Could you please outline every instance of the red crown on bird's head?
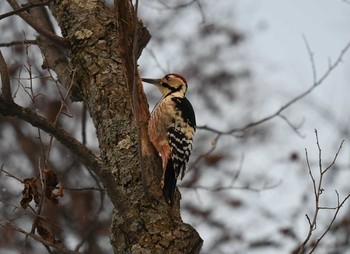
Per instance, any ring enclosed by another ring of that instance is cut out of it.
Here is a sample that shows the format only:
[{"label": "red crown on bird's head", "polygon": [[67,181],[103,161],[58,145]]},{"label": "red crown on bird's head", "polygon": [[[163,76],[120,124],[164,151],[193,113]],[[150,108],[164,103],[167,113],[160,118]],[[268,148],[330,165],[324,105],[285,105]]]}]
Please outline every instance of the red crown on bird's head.
[{"label": "red crown on bird's head", "polygon": [[180,79],[185,83],[187,84],[187,82],[185,78],[181,75],[176,73],[171,73],[165,76],[171,75],[175,76]]}]

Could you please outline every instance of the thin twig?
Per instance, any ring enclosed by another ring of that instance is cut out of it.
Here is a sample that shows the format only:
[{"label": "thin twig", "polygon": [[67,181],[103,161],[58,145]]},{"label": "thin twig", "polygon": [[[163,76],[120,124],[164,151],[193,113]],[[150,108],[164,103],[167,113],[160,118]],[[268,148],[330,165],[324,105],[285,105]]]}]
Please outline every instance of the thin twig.
[{"label": "thin twig", "polygon": [[[65,102],[70,94],[71,88],[72,90],[73,84],[75,82],[71,82],[67,90],[65,95],[63,95],[56,81],[55,83],[61,97],[60,108],[57,113],[55,117],[55,119],[53,123],[54,126],[57,126],[57,124],[59,117],[61,114],[64,108],[69,108],[67,107],[66,106],[66,102]],[[47,166],[50,155],[53,141],[53,136],[51,135],[50,137],[48,149],[46,158],[45,156],[44,158],[45,160],[45,166],[46,164]],[[75,74],[77,72],[73,71],[72,74],[72,79],[70,80],[74,80]],[[85,145],[84,142],[83,145]],[[50,74],[51,76],[51,71]]]},{"label": "thin twig", "polygon": [[342,201],[343,202],[340,202],[339,197],[339,193],[336,191],[335,190],[337,197],[337,202],[338,204],[335,210],[336,210],[332,218],[332,219],[328,225],[327,229],[323,232],[323,233],[317,240],[313,245],[313,246],[310,252],[308,253],[310,254],[314,252],[320,242],[329,231],[334,223],[341,208],[346,201],[350,198],[350,194],[345,197]]},{"label": "thin twig", "polygon": [[160,3],[164,5],[167,9],[175,9],[175,10],[184,8],[188,7],[196,2],[200,2],[197,0],[191,0],[187,3],[182,3],[174,6],[170,6],[168,3],[168,1],[160,1]]},{"label": "thin twig", "polygon": [[23,184],[23,180],[9,172],[5,170],[4,169],[4,165],[3,163],[0,169],[0,171],[4,172],[6,175],[7,176],[12,178],[15,179]]},{"label": "thin twig", "polygon": [[317,130],[315,130],[316,141],[318,152],[318,163],[319,175],[317,181],[314,176],[310,164],[307,149],[305,149],[306,160],[309,174],[312,181],[314,198],[315,198],[314,212],[312,218],[305,214],[309,224],[309,229],[307,235],[302,243],[298,249],[298,254],[304,254],[306,245],[310,242],[313,233],[316,229],[319,212],[321,210],[335,210],[333,217],[327,228],[321,235],[316,242],[313,242],[311,251],[308,253],[312,254],[317,247],[319,243],[329,231],[335,220],[341,207],[347,200],[350,196],[350,194],[340,203],[338,192],[336,190],[337,198],[337,207],[326,207],[320,206],[320,201],[321,195],[324,191],[323,186],[323,179],[326,173],[330,168],[334,166],[344,142],[344,139],[341,143],[331,164],[323,171],[322,158],[322,150],[320,144]]},{"label": "thin twig", "polygon": [[192,190],[197,190],[199,189],[208,191],[213,192],[220,192],[228,190],[246,190],[254,192],[260,192],[264,190],[274,189],[275,188],[281,184],[281,181],[280,181],[276,183],[271,185],[266,185],[261,188],[252,187],[248,185],[244,186],[233,186],[231,183],[229,186],[211,187],[199,185],[195,186],[190,185],[192,186],[179,185],[180,188],[188,188]]},{"label": "thin twig", "polygon": [[86,105],[84,102],[83,105],[81,109],[82,113],[80,114],[82,115],[81,122],[81,132],[82,140],[82,144],[85,145],[87,144],[86,134],[87,116],[87,110]]},{"label": "thin twig", "polygon": [[231,182],[230,186],[233,186],[235,182],[236,182],[240,175],[243,167],[244,158],[243,154],[240,159],[238,169],[235,174],[234,174],[232,179]]},{"label": "thin twig", "polygon": [[[102,211],[104,207],[104,202],[106,191],[100,191],[100,205],[92,220],[84,231],[85,231],[83,235],[82,236],[81,240],[77,245],[75,249],[75,251],[79,251],[80,247],[81,248],[95,228],[98,221],[99,216]],[[103,187],[99,179],[90,168],[87,168],[90,175],[94,180],[96,183],[98,187],[98,189],[103,189]]]},{"label": "thin twig", "polygon": [[20,14],[18,13],[23,12],[35,7],[44,6],[49,4],[52,0],[48,0],[46,1],[33,3],[29,3],[22,7],[20,7],[13,11],[8,12],[4,14],[0,15],[0,20],[13,15]]},{"label": "thin twig", "polygon": [[[0,202],[4,204],[5,205],[12,207],[14,211],[17,210],[24,212],[15,218],[8,219],[11,221],[14,221],[21,217],[22,217],[25,215],[29,215],[31,216],[40,218],[42,221],[50,223],[50,219],[42,215],[40,215],[36,214],[36,212],[32,210],[24,209],[21,207],[17,205],[15,205],[11,203],[0,198]],[[56,224],[51,224],[55,226],[55,228],[60,229]],[[4,219],[0,219],[1,222]]]},{"label": "thin twig", "polygon": [[302,123],[297,126],[294,125],[288,120],[289,119],[281,114],[278,115],[278,116],[285,121],[288,125],[298,136],[303,138],[305,136],[301,134],[299,130],[302,125]]},{"label": "thin twig", "polygon": [[159,61],[156,55],[152,49],[146,48],[146,50],[150,55],[153,59],[158,69],[159,68],[163,73],[167,73],[168,71],[164,69],[162,65]]},{"label": "thin twig", "polygon": [[335,156],[333,160],[330,164],[322,173],[325,174],[335,163],[341,150],[343,145],[345,141],[346,140],[342,140],[342,141],[338,149],[338,151],[337,151]]},{"label": "thin twig", "polygon": [[20,41],[15,41],[4,43],[0,43],[0,47],[8,47],[20,45],[30,44],[33,45],[38,45],[37,40],[22,40]]},{"label": "thin twig", "polygon": [[85,191],[97,191],[106,192],[106,189],[105,188],[95,187],[88,187],[74,188],[64,187],[62,188],[66,191],[76,191],[80,192]]},{"label": "thin twig", "polygon": [[27,236],[35,240],[36,241],[43,243],[45,245],[55,248],[61,252],[59,253],[66,254],[81,254],[81,252],[72,251],[65,248],[62,244],[54,242],[53,243],[45,240],[42,238],[30,232],[28,232],[14,224],[14,223],[8,220],[3,220],[1,221],[5,223],[0,223],[0,226],[5,228],[9,228],[14,230]]},{"label": "thin twig", "polygon": [[309,56],[310,60],[311,67],[312,69],[313,83],[315,84],[317,81],[317,74],[314,58],[314,53],[313,53],[309,44],[305,35],[303,35],[303,39]]},{"label": "thin twig", "polygon": [[188,168],[189,171],[193,168],[204,158],[209,155],[216,149],[217,145],[218,142],[221,136],[219,133],[212,141],[212,145],[208,150],[207,152],[203,153],[199,156],[196,159]]}]

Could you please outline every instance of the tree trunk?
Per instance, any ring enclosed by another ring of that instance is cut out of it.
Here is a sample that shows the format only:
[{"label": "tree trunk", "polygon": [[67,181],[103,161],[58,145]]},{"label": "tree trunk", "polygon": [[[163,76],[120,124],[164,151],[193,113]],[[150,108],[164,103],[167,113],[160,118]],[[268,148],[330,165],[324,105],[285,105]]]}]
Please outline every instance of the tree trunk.
[{"label": "tree trunk", "polygon": [[[72,89],[74,98],[81,98],[88,109],[96,129],[100,150],[100,161],[99,168],[91,168],[96,173],[106,189],[115,208],[113,216],[110,237],[115,253],[199,253],[202,241],[198,234],[190,225],[183,223],[180,214],[178,201],[172,208],[166,204],[162,196],[159,183],[160,182],[161,168],[159,158],[149,141],[147,135],[147,123],[149,115],[148,107],[138,73],[134,71],[133,51],[134,25],[136,19],[131,1],[115,1],[116,9],[115,13],[106,7],[102,1],[70,1],[61,0],[51,3],[50,7],[60,26],[63,36],[69,39],[71,46],[70,57],[73,71],[72,78],[73,85]],[[138,46],[141,50],[147,40],[147,31],[138,20],[137,30]],[[133,82],[135,78],[137,86],[137,97],[133,96]],[[142,170],[138,151],[142,151]],[[136,110],[139,116],[139,124],[135,119]],[[139,140],[142,144],[139,150]]]}]

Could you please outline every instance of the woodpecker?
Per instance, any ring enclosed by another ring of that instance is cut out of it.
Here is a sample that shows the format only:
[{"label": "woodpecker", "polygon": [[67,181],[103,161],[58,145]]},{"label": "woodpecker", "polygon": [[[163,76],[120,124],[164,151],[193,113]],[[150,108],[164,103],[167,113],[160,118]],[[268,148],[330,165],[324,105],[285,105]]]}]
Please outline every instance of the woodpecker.
[{"label": "woodpecker", "polygon": [[142,81],[156,85],[163,95],[154,108],[151,114],[148,126],[148,133],[150,140],[160,155],[162,160],[162,164],[163,172],[161,182],[161,186],[165,200],[170,205],[173,203],[177,180],[179,176],[183,179],[192,148],[192,143],[196,129],[196,121],[194,111],[192,106],[185,96],[188,87],[187,82],[180,74],[168,74],[164,77],[159,79],[149,79],[143,78]]}]

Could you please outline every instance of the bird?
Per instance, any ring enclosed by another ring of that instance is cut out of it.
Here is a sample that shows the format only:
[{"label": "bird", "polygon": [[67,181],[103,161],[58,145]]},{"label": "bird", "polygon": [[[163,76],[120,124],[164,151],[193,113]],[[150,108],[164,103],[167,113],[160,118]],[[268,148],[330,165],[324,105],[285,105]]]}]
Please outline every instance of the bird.
[{"label": "bird", "polygon": [[161,157],[162,161],[162,170],[161,187],[165,200],[168,204],[172,205],[174,201],[175,192],[178,176],[182,180],[184,176],[187,164],[191,155],[193,139],[196,131],[196,117],[192,106],[188,99],[185,97],[188,87],[186,79],[181,74],[169,73],[162,78],[156,79],[142,78],[142,81],[148,83],[155,85],[160,91],[162,96],[152,111],[148,125],[148,135],[151,142]]}]

